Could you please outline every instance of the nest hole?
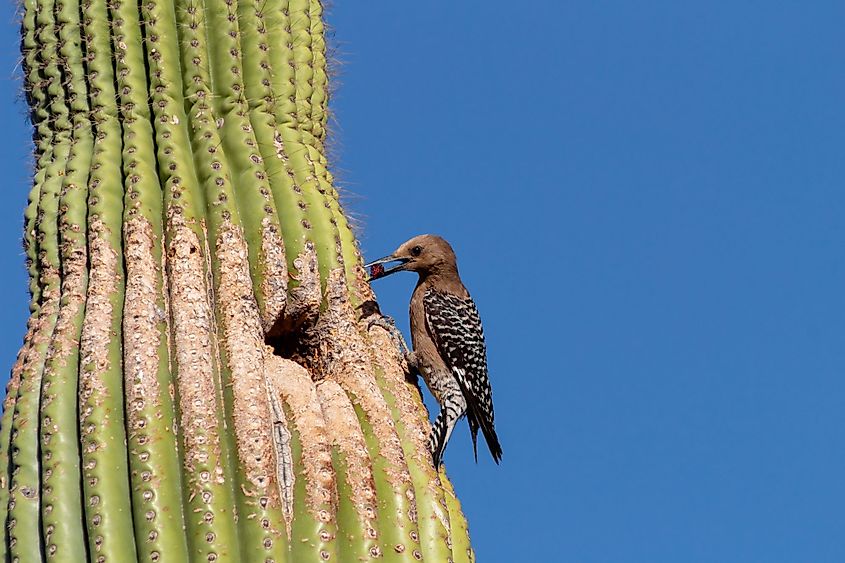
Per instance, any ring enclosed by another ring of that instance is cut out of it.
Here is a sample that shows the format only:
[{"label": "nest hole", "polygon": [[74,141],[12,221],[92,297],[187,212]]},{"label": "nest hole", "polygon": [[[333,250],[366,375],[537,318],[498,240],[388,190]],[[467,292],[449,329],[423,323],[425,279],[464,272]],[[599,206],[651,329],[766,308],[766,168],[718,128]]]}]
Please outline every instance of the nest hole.
[{"label": "nest hole", "polygon": [[319,312],[307,307],[298,311],[294,308],[289,307],[276,320],[272,327],[265,334],[265,344],[272,348],[274,354],[282,358],[291,360],[304,366],[313,373],[317,373],[316,369],[319,365],[319,336],[317,324]]}]

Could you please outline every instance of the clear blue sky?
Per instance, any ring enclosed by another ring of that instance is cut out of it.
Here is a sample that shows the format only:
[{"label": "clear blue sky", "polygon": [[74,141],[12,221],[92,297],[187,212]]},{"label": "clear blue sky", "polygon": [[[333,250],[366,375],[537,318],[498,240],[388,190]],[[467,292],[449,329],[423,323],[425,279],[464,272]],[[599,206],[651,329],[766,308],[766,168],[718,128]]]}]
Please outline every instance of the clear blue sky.
[{"label": "clear blue sky", "polygon": [[[337,0],[330,15],[341,65],[335,84],[335,167],[368,257],[380,257],[414,234],[433,231],[451,240],[459,255],[461,270],[485,320],[499,431],[506,454],[500,468],[482,451],[476,467],[464,423],[454,435],[445,459],[468,515],[479,562],[552,561],[587,563],[820,563],[845,561],[845,157],[845,3],[830,1],[664,1],[414,2]],[[8,2],[3,5],[0,57],[0,106],[5,132],[0,142],[5,181],[0,208],[0,251],[6,266],[0,289],[4,318],[0,350],[4,370],[12,363],[25,325],[26,297],[19,229],[28,183],[28,132],[14,79],[17,45],[15,21]],[[377,284],[382,306],[404,326],[413,275],[396,275]]]}]

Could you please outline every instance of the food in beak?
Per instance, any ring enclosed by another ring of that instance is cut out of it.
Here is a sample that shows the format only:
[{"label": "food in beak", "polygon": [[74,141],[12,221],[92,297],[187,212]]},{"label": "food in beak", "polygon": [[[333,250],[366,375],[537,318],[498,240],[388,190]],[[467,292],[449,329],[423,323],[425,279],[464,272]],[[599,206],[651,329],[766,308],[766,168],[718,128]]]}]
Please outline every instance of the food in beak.
[{"label": "food in beak", "polygon": [[[369,275],[369,281],[371,281],[388,276],[396,272],[404,270],[404,264],[410,260],[406,258],[395,258],[392,256],[388,256],[369,263],[364,266]],[[385,269],[384,264],[399,263]]]},{"label": "food in beak", "polygon": [[370,280],[374,280],[379,278],[383,276],[385,269],[382,263],[375,263],[370,266],[368,272]]}]

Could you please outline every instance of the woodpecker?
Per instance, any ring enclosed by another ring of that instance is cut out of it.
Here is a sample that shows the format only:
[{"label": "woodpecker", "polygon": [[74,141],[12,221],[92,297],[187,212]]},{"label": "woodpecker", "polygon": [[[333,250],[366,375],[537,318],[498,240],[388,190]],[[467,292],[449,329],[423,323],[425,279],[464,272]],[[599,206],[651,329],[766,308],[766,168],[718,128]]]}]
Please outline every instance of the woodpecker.
[{"label": "woodpecker", "polygon": [[[392,254],[366,265],[371,281],[402,271],[417,272],[419,278],[410,301],[410,322],[413,351],[408,351],[401,334],[389,318],[383,317],[373,322],[389,330],[402,350],[412,372],[420,374],[440,406],[430,437],[430,446],[435,468],[439,467],[448,441],[457,421],[466,414],[472,438],[474,455],[477,462],[477,435],[480,427],[495,462],[499,463],[503,452],[494,427],[494,411],[486,358],[486,348],[482,326],[476,306],[459,277],[455,252],[447,241],[436,235],[420,235],[405,242]],[[384,264],[399,263],[387,269]]]}]

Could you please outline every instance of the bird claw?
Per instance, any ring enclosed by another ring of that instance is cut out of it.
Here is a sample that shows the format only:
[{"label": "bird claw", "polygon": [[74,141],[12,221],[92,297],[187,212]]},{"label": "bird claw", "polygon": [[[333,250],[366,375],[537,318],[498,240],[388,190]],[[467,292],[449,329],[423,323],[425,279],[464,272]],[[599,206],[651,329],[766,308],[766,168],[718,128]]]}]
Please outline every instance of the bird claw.
[{"label": "bird claw", "polygon": [[395,320],[391,317],[382,313],[379,309],[378,304],[374,301],[369,301],[357,307],[362,310],[361,320],[368,319],[367,328],[368,331],[376,325],[387,331],[396,344],[402,357],[408,357],[409,351],[402,334],[396,327]]},{"label": "bird claw", "polygon": [[394,343],[400,356],[404,359],[408,365],[408,373],[410,381],[418,385],[417,380],[419,374],[415,364],[414,355],[409,349],[402,333],[396,326],[394,319],[387,315],[379,314],[372,317],[368,324],[368,330],[374,326],[378,326],[387,331]]},{"label": "bird claw", "polygon": [[389,333],[399,351],[400,355],[404,358],[409,355],[409,351],[403,335],[396,326],[394,319],[387,315],[380,314],[373,317],[368,324],[368,330],[375,326],[380,327]]},{"label": "bird claw", "polygon": [[373,315],[374,318],[371,319],[368,324],[368,329],[374,326],[379,326],[389,332],[396,330],[395,321],[392,317],[387,315],[379,314],[377,315]]}]

